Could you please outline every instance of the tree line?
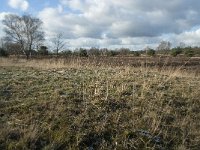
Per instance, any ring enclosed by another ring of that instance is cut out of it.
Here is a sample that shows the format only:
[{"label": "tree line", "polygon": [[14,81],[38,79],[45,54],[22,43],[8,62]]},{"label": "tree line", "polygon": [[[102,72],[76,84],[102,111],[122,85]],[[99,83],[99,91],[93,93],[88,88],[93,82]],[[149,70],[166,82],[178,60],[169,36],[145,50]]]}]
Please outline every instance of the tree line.
[{"label": "tree line", "polygon": [[77,49],[72,51],[72,50],[65,50],[66,43],[64,41],[64,36],[62,33],[58,33],[51,41],[53,47],[53,51],[50,51],[46,45],[44,45],[45,38],[45,33],[42,29],[42,21],[38,18],[34,17],[30,15],[26,15],[20,16],[12,14],[7,14],[2,22],[4,26],[5,37],[1,39],[0,52],[0,56],[6,57],[10,55],[21,56],[25,56],[28,60],[30,57],[41,56],[69,57],[73,56],[86,57],[96,56],[94,57],[101,56],[139,56],[146,55],[150,56],[161,55],[170,55],[175,57],[179,55],[182,55],[190,57],[195,56],[200,56],[200,47],[186,47],[184,43],[180,43],[180,45],[174,48],[171,48],[171,43],[167,41],[161,41],[155,50],[147,46],[144,50],[131,51],[129,48],[121,48],[113,50],[110,50],[106,48],[97,48],[93,47],[88,49],[82,48]]}]

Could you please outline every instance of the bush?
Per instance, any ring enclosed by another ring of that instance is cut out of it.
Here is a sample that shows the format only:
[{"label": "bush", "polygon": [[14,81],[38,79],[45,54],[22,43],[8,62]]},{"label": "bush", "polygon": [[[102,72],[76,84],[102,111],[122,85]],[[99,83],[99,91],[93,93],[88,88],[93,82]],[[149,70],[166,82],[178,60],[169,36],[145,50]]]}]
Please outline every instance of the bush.
[{"label": "bush", "polygon": [[140,56],[140,52],[139,51],[135,51],[134,50],[133,55],[136,57]]},{"label": "bush", "polygon": [[80,48],[79,52],[79,56],[82,57],[88,57],[87,50],[82,48]]},{"label": "bush", "polygon": [[73,55],[71,54],[73,54],[71,50],[68,50],[61,52],[61,56],[62,55],[65,57],[69,57]]},{"label": "bush", "polygon": [[88,56],[100,56],[101,54],[100,50],[97,48],[93,47],[89,49],[88,52]]},{"label": "bush", "polygon": [[8,57],[8,53],[5,49],[1,48],[0,49],[0,57]]},{"label": "bush", "polygon": [[182,53],[182,49],[180,48],[175,48],[171,50],[171,55],[175,57],[178,55]]},{"label": "bush", "polygon": [[155,54],[155,50],[151,49],[147,50],[147,55],[150,56],[154,56]]},{"label": "bush", "polygon": [[45,46],[41,46],[39,50],[38,51],[39,54],[42,55],[48,55],[48,48]]},{"label": "bush", "polygon": [[109,52],[108,50],[107,56],[109,56],[113,57],[120,54],[119,53],[119,52],[114,50],[110,50]]},{"label": "bush", "polygon": [[119,54],[122,55],[129,55],[130,53],[130,49],[126,48],[120,48],[119,50]]},{"label": "bush", "polygon": [[184,52],[185,56],[189,57],[193,57],[195,55],[194,51],[190,49],[186,49]]}]

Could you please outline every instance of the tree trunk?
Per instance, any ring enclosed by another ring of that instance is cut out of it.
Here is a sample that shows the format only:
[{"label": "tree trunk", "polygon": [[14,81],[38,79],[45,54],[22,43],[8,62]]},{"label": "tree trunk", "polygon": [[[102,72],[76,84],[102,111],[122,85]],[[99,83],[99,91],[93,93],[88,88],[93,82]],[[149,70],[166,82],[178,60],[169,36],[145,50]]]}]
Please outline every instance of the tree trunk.
[{"label": "tree trunk", "polygon": [[58,51],[59,51],[57,47],[56,52],[57,58],[58,56]]},{"label": "tree trunk", "polygon": [[26,57],[27,61],[30,57],[29,56],[29,50],[25,52]]},{"label": "tree trunk", "polygon": [[32,50],[31,45],[29,45],[28,51],[28,55],[27,59],[29,59],[31,56],[31,48]]}]

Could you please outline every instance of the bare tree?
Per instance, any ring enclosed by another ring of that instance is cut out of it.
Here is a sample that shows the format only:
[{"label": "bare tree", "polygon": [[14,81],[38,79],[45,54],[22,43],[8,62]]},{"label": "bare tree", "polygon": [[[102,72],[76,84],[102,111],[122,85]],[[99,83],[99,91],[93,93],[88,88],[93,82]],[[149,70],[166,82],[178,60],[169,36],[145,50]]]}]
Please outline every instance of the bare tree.
[{"label": "bare tree", "polygon": [[5,48],[5,40],[2,38],[0,38],[0,46],[1,48]]},{"label": "bare tree", "polygon": [[180,42],[178,47],[183,48],[187,47],[185,46],[187,45],[183,42]]},{"label": "bare tree", "polygon": [[20,44],[22,50],[28,59],[31,55],[31,53],[33,46],[40,42],[44,40],[44,33],[41,29],[42,22],[40,19],[33,17],[29,15],[17,16],[19,15],[8,14],[10,15],[6,15],[3,21],[2,21],[5,26],[4,30],[6,34],[6,37],[7,41],[18,44]]},{"label": "bare tree", "polygon": [[21,45],[17,43],[11,43],[7,42],[5,45],[5,49],[7,50],[10,55],[23,55],[23,52],[21,48]]},{"label": "bare tree", "polygon": [[161,41],[157,48],[157,50],[170,50],[171,44],[169,41]]},{"label": "bare tree", "polygon": [[57,58],[60,51],[65,45],[66,44],[63,39],[63,34],[62,33],[58,33],[52,40],[53,46],[57,56]]}]

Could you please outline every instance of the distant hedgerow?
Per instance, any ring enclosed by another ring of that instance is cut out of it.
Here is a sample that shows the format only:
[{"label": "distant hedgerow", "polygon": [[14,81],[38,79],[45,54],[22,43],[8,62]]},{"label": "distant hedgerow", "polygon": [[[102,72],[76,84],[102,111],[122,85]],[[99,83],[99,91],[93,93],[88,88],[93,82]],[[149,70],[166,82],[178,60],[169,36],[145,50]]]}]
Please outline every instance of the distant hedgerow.
[{"label": "distant hedgerow", "polygon": [[0,49],[0,57],[8,57],[9,54],[8,53],[5,49],[1,48]]}]

